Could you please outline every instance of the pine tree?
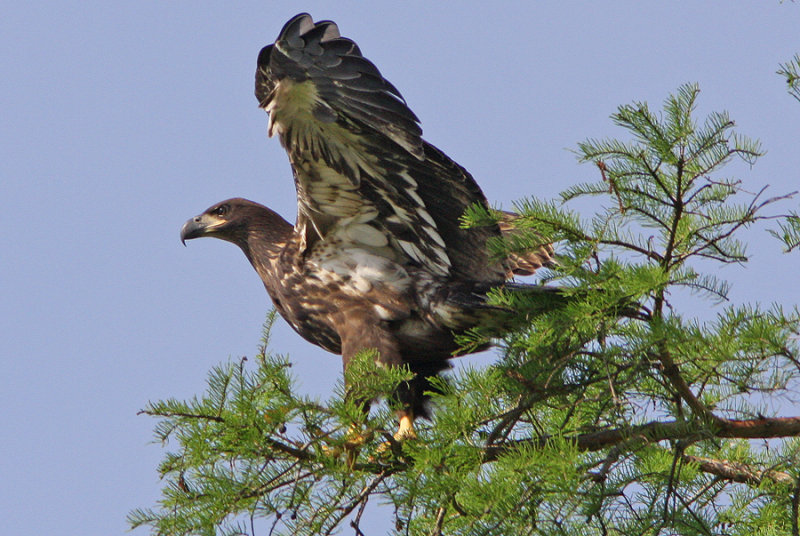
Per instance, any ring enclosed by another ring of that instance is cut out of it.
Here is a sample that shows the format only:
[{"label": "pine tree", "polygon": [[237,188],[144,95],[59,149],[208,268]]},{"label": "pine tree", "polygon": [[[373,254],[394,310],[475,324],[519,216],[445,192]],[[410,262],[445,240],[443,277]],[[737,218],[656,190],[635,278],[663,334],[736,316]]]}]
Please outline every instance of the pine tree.
[{"label": "pine tree", "polygon": [[[159,506],[130,513],[131,526],[148,525],[154,534],[251,534],[251,520],[264,518],[269,534],[329,534],[341,529],[363,534],[360,518],[368,501],[390,503],[398,535],[797,534],[800,499],[800,416],[779,414],[780,401],[796,401],[800,376],[800,312],[773,305],[725,305],[727,283],[718,276],[718,265],[748,261],[740,231],[764,220],[788,251],[798,247],[800,230],[796,213],[781,215],[773,211],[792,194],[774,197],[719,173],[734,158],[753,165],[762,152],[758,144],[738,134],[726,113],[713,113],[700,122],[694,117],[699,88],[687,84],[668,97],[659,115],[642,102],[620,107],[611,119],[627,133],[627,140],[588,140],[578,145],[579,160],[596,167],[597,181],[569,187],[558,203],[531,199],[517,203],[519,234],[512,243],[492,245],[497,254],[537,247],[543,240],[556,241],[560,264],[548,274],[548,283],[564,287],[571,300],[552,309],[518,293],[497,292],[493,300],[516,311],[521,325],[498,342],[503,354],[496,363],[452,375],[433,396],[434,420],[418,430],[418,440],[393,441],[394,414],[383,404],[376,407],[365,423],[347,391],[384,398],[409,372],[375,368],[370,355],[362,355],[332,398],[323,402],[296,394],[288,360],[270,355],[267,345],[271,315],[257,359],[225,363],[211,372],[206,393],[190,401],[169,400],[149,404],[142,412],[157,417],[156,437],[172,448],[158,468],[166,483]],[[567,208],[571,200],[594,196],[598,212],[586,218]],[[464,216],[466,226],[497,215],[477,209]],[[356,449],[348,443],[355,425],[364,430],[366,441]],[[464,335],[463,345],[478,344],[487,336],[479,329]]]}]

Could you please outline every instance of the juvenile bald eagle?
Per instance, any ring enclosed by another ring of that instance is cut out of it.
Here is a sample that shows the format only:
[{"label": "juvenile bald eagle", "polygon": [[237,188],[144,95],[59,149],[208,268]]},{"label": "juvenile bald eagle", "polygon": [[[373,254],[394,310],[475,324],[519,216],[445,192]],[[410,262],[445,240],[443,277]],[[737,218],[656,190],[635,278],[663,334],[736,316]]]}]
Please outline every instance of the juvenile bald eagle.
[{"label": "juvenile bald eagle", "polygon": [[362,349],[377,349],[380,363],[392,366],[407,365],[416,375],[413,381],[399,387],[396,396],[401,405],[398,439],[414,437],[413,417],[427,416],[424,393],[430,378],[449,366],[447,361],[460,351],[453,336],[487,320],[496,310],[486,304],[486,293],[515,274],[529,274],[551,260],[552,247],[546,246],[526,256],[491,262],[486,240],[503,235],[499,225],[462,229],[458,219],[471,204],[489,205],[471,174],[421,138],[420,123],[399,92],[360,51],[355,42],[341,36],[333,21],[313,22],[309,14],[299,14],[284,26],[276,42],[263,48],[258,56],[255,93],[260,106],[269,114],[268,136],[277,135],[289,156],[297,192],[298,208],[294,226],[266,207],[239,197],[218,203],[186,222],[180,233],[183,240],[206,236],[224,239],[240,247],[259,274],[276,309],[303,338],[343,357],[344,367]]}]

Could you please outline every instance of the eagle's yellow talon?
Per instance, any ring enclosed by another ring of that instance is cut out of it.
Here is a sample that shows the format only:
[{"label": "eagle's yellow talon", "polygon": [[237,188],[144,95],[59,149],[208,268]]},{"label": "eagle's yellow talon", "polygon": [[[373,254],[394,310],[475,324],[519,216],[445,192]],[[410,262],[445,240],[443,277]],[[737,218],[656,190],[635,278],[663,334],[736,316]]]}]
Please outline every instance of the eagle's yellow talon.
[{"label": "eagle's yellow talon", "polygon": [[409,439],[416,439],[417,435],[414,429],[413,423],[414,421],[412,413],[403,413],[400,418],[398,431],[394,435],[394,439],[397,441],[403,441]]},{"label": "eagle's yellow talon", "polygon": [[355,425],[351,425],[346,433],[344,443],[337,445],[322,445],[322,452],[327,456],[335,458],[339,458],[343,453],[347,455],[348,464],[352,465],[357,456],[361,447],[372,439],[373,433],[369,431],[362,433]]},{"label": "eagle's yellow talon", "polygon": [[414,429],[413,423],[414,421],[413,415],[409,412],[401,412],[399,422],[398,430],[393,435],[393,440],[383,442],[377,449],[377,454],[382,455],[392,451],[392,447],[396,444],[408,440],[417,439],[417,435]]}]

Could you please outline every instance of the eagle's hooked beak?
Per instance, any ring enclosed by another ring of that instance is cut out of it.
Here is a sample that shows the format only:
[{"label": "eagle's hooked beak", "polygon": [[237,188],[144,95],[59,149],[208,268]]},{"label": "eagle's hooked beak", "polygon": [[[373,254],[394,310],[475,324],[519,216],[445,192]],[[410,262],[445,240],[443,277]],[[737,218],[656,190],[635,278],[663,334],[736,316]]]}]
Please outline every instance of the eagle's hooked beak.
[{"label": "eagle's hooked beak", "polygon": [[209,225],[207,221],[205,221],[204,214],[188,219],[182,227],[180,233],[181,242],[185,246],[185,241],[204,236],[205,235]]}]

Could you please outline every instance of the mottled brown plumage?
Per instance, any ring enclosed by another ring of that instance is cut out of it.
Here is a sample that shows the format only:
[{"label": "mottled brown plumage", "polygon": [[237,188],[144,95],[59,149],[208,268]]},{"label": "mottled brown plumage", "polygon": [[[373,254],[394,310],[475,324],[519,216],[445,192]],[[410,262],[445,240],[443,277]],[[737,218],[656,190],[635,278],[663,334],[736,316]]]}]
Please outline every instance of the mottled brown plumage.
[{"label": "mottled brown plumage", "polygon": [[260,52],[256,74],[256,98],[269,115],[269,135],[278,135],[292,165],[298,200],[297,220],[294,226],[266,207],[243,199],[231,199],[215,205],[183,226],[182,239],[213,236],[238,244],[258,272],[277,310],[303,338],[330,351],[342,354],[345,366],[362,349],[377,348],[380,362],[391,366],[408,365],[417,377],[397,391],[407,422],[416,415],[426,415],[423,391],[429,388],[429,378],[449,366],[446,361],[460,351],[453,336],[497,316],[498,310],[486,304],[486,293],[514,274],[528,274],[551,261],[552,247],[491,262],[486,241],[512,231],[507,222],[463,230],[458,220],[470,205],[489,205],[471,174],[421,138],[420,124],[399,93],[350,40],[340,37],[336,24],[326,21],[315,23],[304,13],[287,22],[275,43]]}]

